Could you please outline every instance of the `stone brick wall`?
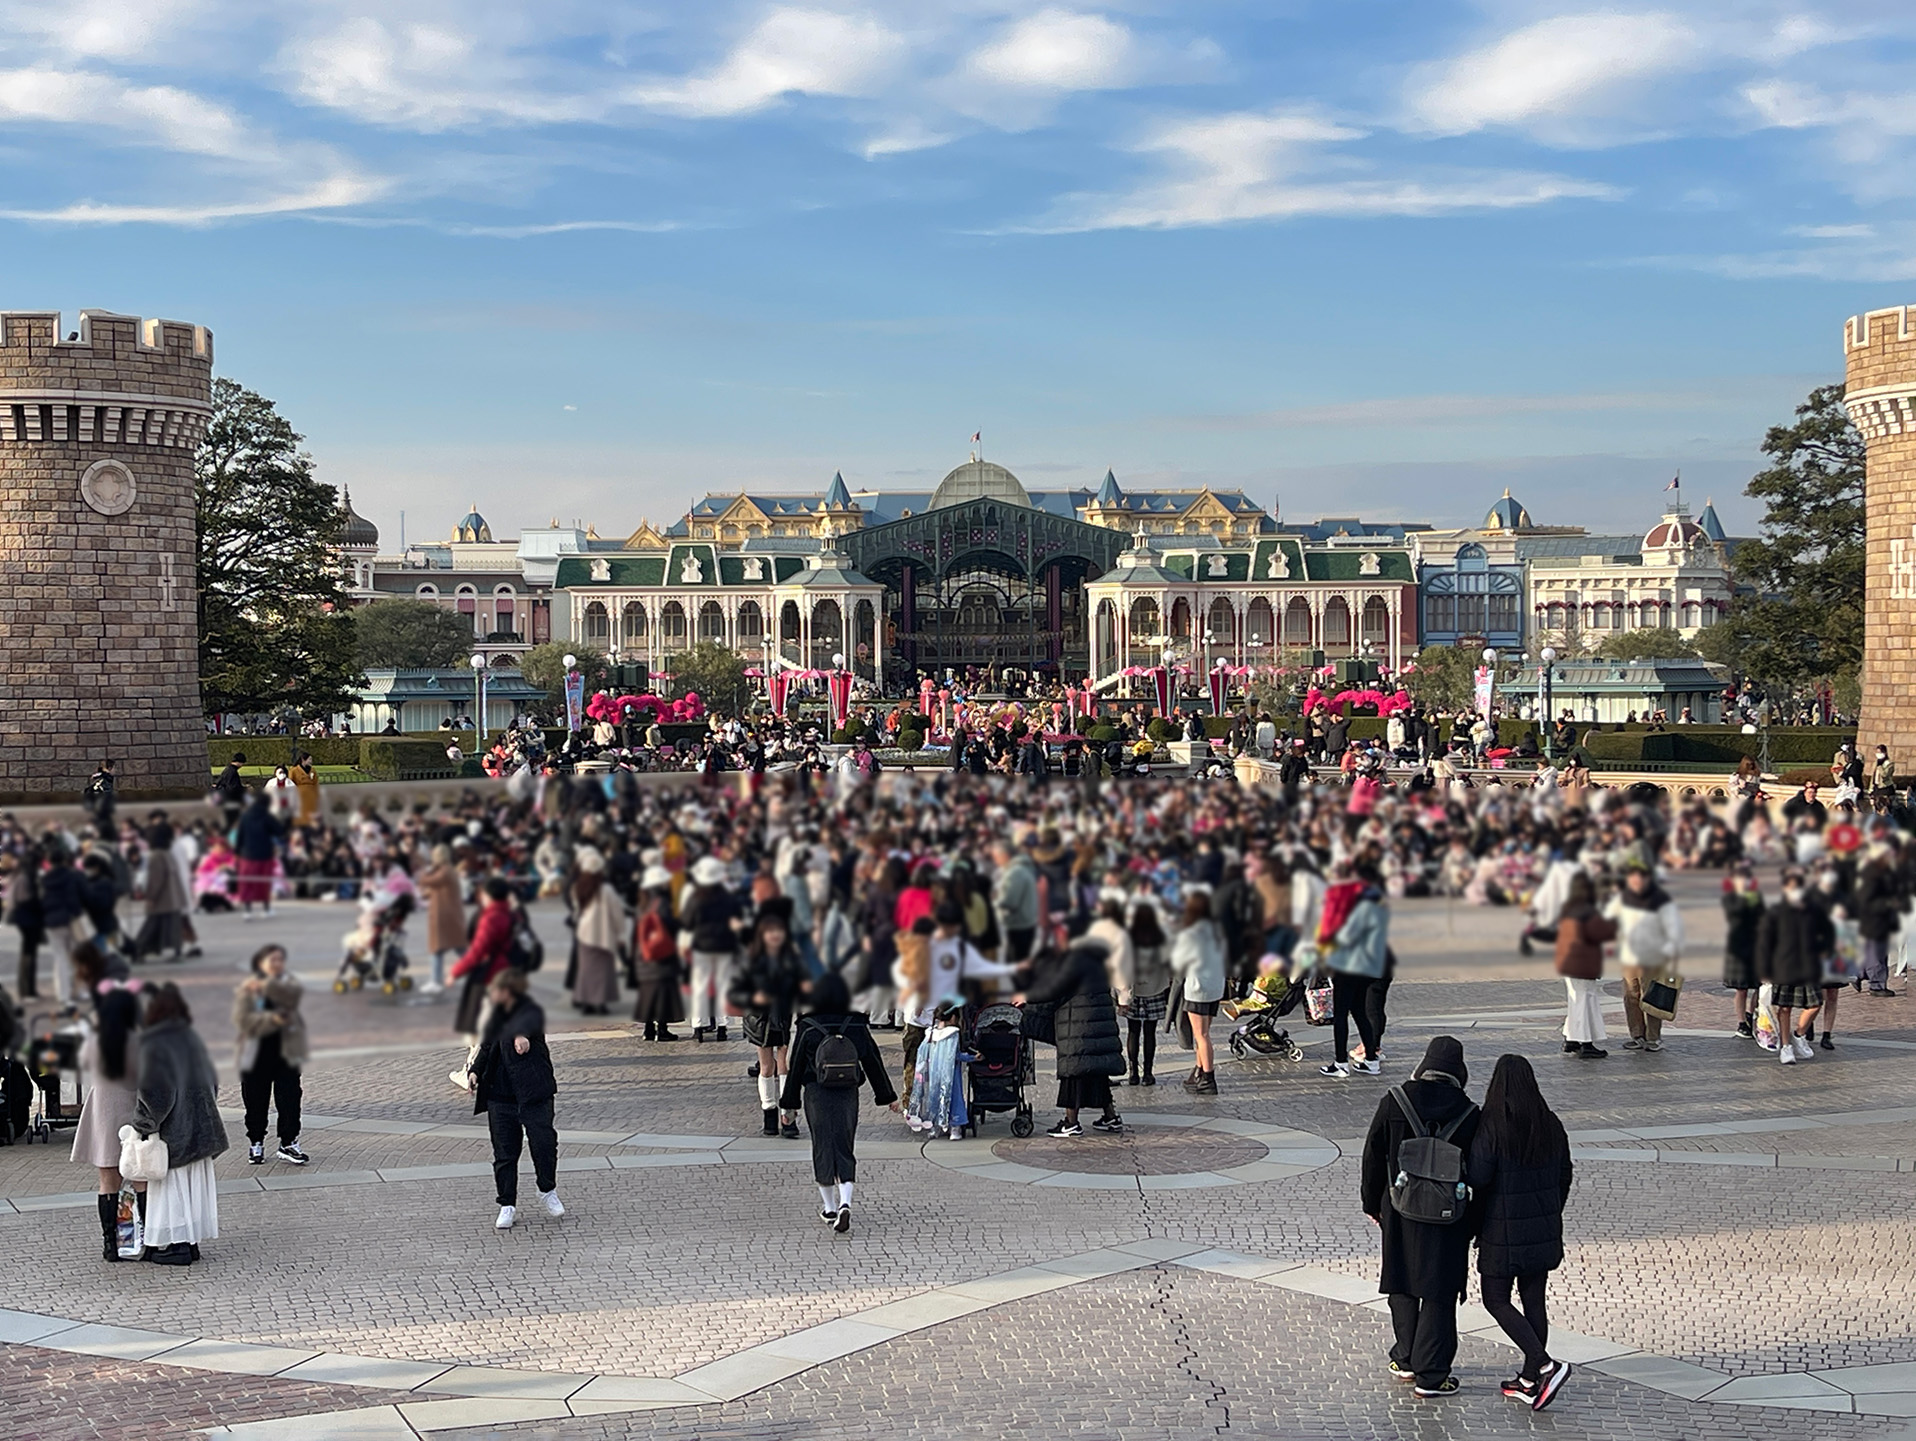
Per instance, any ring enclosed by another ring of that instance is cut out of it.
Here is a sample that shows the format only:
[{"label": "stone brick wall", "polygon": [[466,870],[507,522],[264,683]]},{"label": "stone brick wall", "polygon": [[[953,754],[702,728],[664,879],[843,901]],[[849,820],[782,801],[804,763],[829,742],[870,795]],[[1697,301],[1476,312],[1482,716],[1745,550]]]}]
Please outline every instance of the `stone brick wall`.
[{"label": "stone brick wall", "polygon": [[205,328],[94,311],[63,335],[56,313],[0,313],[0,643],[0,801],[76,792],[101,759],[114,758],[123,791],[204,789],[208,776],[197,663],[193,458],[210,412],[212,343]]},{"label": "stone brick wall", "polygon": [[1866,622],[1859,745],[1866,757],[1877,743],[1886,744],[1903,771],[1916,764],[1916,319],[1907,306],[1851,318],[1844,331],[1847,368],[1846,407],[1868,445]]}]

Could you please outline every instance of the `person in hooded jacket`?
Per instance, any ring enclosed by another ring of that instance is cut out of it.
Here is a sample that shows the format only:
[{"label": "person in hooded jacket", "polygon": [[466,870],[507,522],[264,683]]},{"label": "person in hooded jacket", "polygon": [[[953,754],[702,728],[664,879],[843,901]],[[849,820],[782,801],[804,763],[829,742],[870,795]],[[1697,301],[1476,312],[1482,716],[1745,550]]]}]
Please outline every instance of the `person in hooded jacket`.
[{"label": "person in hooded jacket", "polygon": [[[1471,1235],[1466,1224],[1439,1225],[1408,1220],[1399,1215],[1390,1201],[1391,1183],[1398,1170],[1398,1152],[1413,1130],[1393,1095],[1385,1095],[1373,1116],[1362,1152],[1361,1207],[1381,1230],[1380,1292],[1388,1296],[1394,1334],[1388,1369],[1393,1378],[1414,1383],[1418,1396],[1434,1397],[1454,1394],[1459,1386],[1451,1371],[1457,1348],[1456,1309],[1466,1287]],[[1462,1045],[1453,1037],[1434,1037],[1412,1079],[1401,1088],[1427,1131],[1435,1133],[1462,1116],[1463,1120],[1450,1139],[1468,1156],[1479,1118],[1464,1089],[1468,1080]]]},{"label": "person in hooded jacket", "polygon": [[490,1010],[471,1071],[475,1114],[486,1113],[492,1146],[496,1196],[500,1211],[494,1228],[508,1230],[516,1223],[519,1161],[522,1141],[531,1154],[539,1197],[550,1217],[561,1218],[566,1212],[556,1192],[557,1138],[553,1115],[556,1080],[546,1040],[544,1011],[528,994],[525,973],[507,968],[492,979],[486,993]]},{"label": "person in hooded jacket", "polygon": [[[1477,1238],[1480,1284],[1484,1305],[1524,1358],[1519,1375],[1502,1383],[1503,1394],[1542,1410],[1552,1402],[1571,1372],[1569,1364],[1549,1357],[1545,1296],[1548,1274],[1562,1265],[1564,1254],[1562,1214],[1572,1185],[1573,1167],[1566,1130],[1542,1097],[1529,1061],[1518,1054],[1500,1056],[1485,1094],[1482,1116],[1468,1151],[1467,1175],[1473,1191],[1470,1226]],[[1522,1308],[1511,1303],[1514,1285]]]},{"label": "person in hooded jacket", "polygon": [[1091,1127],[1110,1134],[1123,1131],[1123,1123],[1113,1104],[1110,1077],[1125,1073],[1125,1058],[1106,961],[1106,946],[1095,943],[1079,943],[1059,954],[1044,957],[1032,967],[1032,982],[1012,1000],[1017,1005],[1055,1007],[1053,1029],[1059,1085],[1057,1103],[1065,1115],[1046,1134],[1057,1139],[1084,1135],[1078,1116],[1083,1107],[1096,1106],[1101,1114]]}]

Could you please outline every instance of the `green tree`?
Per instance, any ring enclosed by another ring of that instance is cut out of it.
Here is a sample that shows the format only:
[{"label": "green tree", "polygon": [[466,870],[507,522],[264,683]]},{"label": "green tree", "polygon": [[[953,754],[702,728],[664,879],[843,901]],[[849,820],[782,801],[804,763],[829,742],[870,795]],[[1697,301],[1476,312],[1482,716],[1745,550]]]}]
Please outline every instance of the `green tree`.
[{"label": "green tree", "polygon": [[708,709],[730,715],[740,715],[749,697],[750,689],[743,659],[737,652],[711,641],[701,641],[672,659],[672,687],[675,698],[696,692]]},{"label": "green tree", "polygon": [[1419,702],[1446,713],[1469,709],[1475,705],[1475,670],[1481,662],[1477,650],[1445,645],[1428,645],[1419,650],[1415,658],[1415,668],[1402,677],[1405,689]]},{"label": "green tree", "polygon": [[469,618],[428,601],[392,597],[354,611],[358,663],[363,667],[442,668],[464,664],[473,649],[474,634]]},{"label": "green tree", "polygon": [[1726,621],[1732,632],[1714,644],[1735,653],[1742,669],[1758,681],[1789,685],[1845,677],[1856,672],[1862,654],[1865,568],[1865,445],[1842,406],[1842,385],[1818,386],[1796,410],[1795,424],[1770,428],[1761,447],[1771,466],[1754,476],[1744,492],[1766,505],[1759,538],[1744,542],[1732,557],[1736,579],[1754,593],[1735,600]]},{"label": "green tree", "polygon": [[1695,646],[1681,637],[1676,631],[1658,628],[1644,628],[1615,633],[1605,638],[1596,648],[1596,654],[1604,659],[1628,661],[1696,658],[1699,653]]},{"label": "green tree", "polygon": [[335,490],[315,478],[312,459],[300,449],[302,438],[267,399],[224,377],[213,382],[213,414],[195,462],[198,521],[197,571],[200,669],[203,703],[209,713],[274,711],[291,706],[304,714],[326,714],[342,709],[362,679],[354,656],[354,624],[348,612],[336,546],[343,517]]},{"label": "green tree", "polygon": [[574,654],[578,669],[585,678],[585,692],[587,696],[606,686],[608,675],[608,660],[603,653],[589,647],[556,643],[546,643],[531,647],[520,655],[520,672],[527,682],[546,690],[548,703],[555,715],[564,716],[563,682],[565,674],[564,656]]}]

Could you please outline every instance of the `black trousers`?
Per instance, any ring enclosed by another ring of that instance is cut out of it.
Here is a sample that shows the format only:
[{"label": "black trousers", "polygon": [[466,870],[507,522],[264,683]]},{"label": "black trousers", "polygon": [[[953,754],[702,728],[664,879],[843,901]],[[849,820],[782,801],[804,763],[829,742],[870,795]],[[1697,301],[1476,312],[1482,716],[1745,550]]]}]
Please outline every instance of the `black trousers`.
[{"label": "black trousers", "polygon": [[1392,978],[1388,971],[1386,975],[1372,982],[1365,996],[1365,1014],[1371,1025],[1371,1039],[1366,1041],[1367,1055],[1375,1056],[1376,1051],[1371,1049],[1373,1042],[1377,1051],[1381,1050],[1386,1026],[1386,1004]]},{"label": "black trousers", "polygon": [[1037,927],[1006,929],[1005,940],[1008,946],[1007,963],[1022,962],[1031,956],[1037,933]]},{"label": "black trousers", "polygon": [[301,1127],[302,1084],[299,1070],[276,1055],[239,1076],[244,1113],[244,1124],[249,1143],[262,1143],[266,1135],[269,1102],[278,1110],[277,1133],[281,1146],[297,1142]]},{"label": "black trousers", "polygon": [[1333,971],[1333,1035],[1336,1062],[1348,1061],[1348,1030],[1350,1020],[1354,1018],[1368,1058],[1374,1059],[1378,1049],[1379,1039],[1371,1018],[1369,996],[1375,985],[1374,978]]},{"label": "black trousers", "polygon": [[1399,1365],[1414,1372],[1418,1384],[1431,1388],[1450,1375],[1457,1349],[1456,1298],[1431,1299],[1393,1293],[1388,1297],[1395,1338],[1389,1357]]},{"label": "black trousers", "polygon": [[522,1140],[531,1153],[537,1188],[542,1194],[556,1189],[557,1138],[553,1118],[553,1099],[522,1106],[496,1099],[488,1102],[488,1125],[491,1137],[497,1204],[517,1206],[518,1169]]},{"label": "black trousers", "polygon": [[[1480,1281],[1484,1305],[1508,1337],[1524,1354],[1522,1378],[1537,1380],[1547,1357],[1548,1324],[1545,1303],[1548,1273],[1540,1272],[1516,1278],[1481,1276]],[[1513,1280],[1522,1309],[1512,1304]]]},{"label": "black trousers", "polygon": [[1127,1045],[1130,1070],[1133,1074],[1153,1075],[1157,1036],[1157,1022],[1132,1017],[1127,1020]]}]

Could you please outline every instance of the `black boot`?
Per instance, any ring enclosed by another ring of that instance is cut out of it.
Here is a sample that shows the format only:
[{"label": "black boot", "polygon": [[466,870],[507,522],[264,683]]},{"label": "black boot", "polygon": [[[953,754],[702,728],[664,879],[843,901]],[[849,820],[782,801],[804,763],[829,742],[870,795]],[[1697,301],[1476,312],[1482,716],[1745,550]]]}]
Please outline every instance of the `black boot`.
[{"label": "black boot", "polygon": [[1200,1071],[1196,1083],[1186,1086],[1192,1093],[1198,1095],[1218,1095],[1218,1090],[1213,1071]]},{"label": "black boot", "polygon": [[[136,1204],[142,1238],[144,1239],[148,1206],[148,1191],[140,1190],[135,1193]],[[148,1260],[151,1256],[151,1250],[143,1244],[139,1259]]]},{"label": "black boot", "polygon": [[763,1134],[769,1137],[779,1135],[779,1110],[775,1107],[768,1107],[763,1109]]},{"label": "black boot", "polygon": [[96,1198],[103,1245],[103,1261],[118,1263],[120,1259],[118,1248],[118,1212],[119,1196],[117,1192],[109,1194],[101,1193]]}]

